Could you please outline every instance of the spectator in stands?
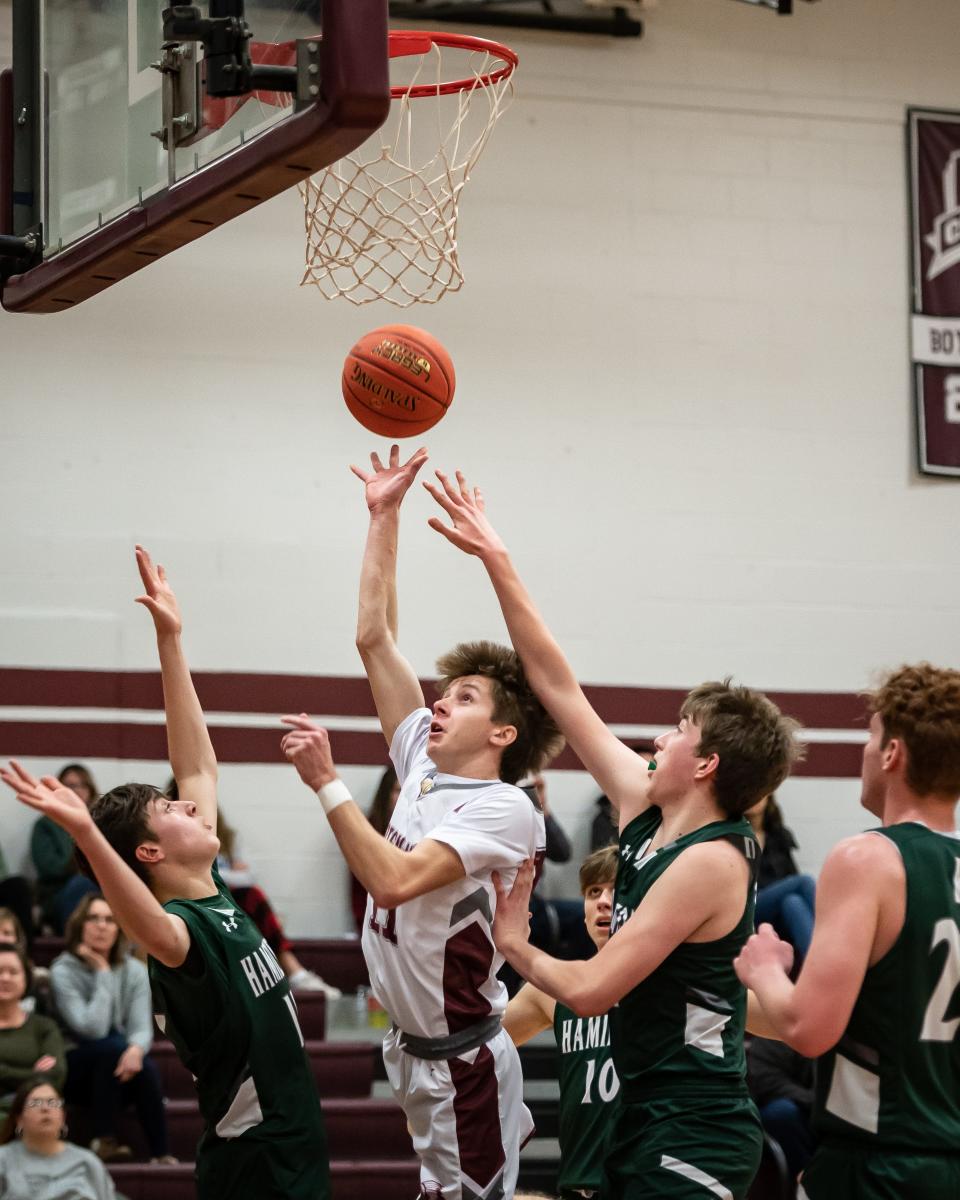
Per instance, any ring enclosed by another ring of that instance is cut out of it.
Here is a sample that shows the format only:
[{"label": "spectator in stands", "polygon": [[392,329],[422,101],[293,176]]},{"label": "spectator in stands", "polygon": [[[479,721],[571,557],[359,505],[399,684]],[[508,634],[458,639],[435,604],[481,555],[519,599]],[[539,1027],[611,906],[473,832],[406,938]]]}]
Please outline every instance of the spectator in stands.
[{"label": "spectator in stands", "polygon": [[598,811],[591,824],[590,846],[591,852],[604,848],[605,846],[618,844],[619,838],[617,815],[607,795],[602,794],[595,800]]},{"label": "spectator in stands", "polygon": [[[384,769],[381,776],[367,815],[368,821],[379,834],[385,835],[400,793],[400,786],[394,769],[391,764]],[[367,900],[367,892],[351,872],[350,879],[350,897],[351,909],[358,932],[362,933],[363,923]]]},{"label": "spectator in stands", "polygon": [[[579,960],[590,957],[596,952],[587,934],[584,918],[583,899],[543,898],[539,893],[545,872],[540,877],[530,901],[531,921],[530,943],[555,957],[570,960]],[[550,809],[545,781],[539,773],[526,785],[520,785],[541,810],[544,818],[546,837],[546,861],[562,863],[569,861],[572,852],[570,843],[562,827]]]},{"label": "spectator in stands", "polygon": [[35,1078],[26,1081],[18,1090],[0,1138],[0,1196],[7,1200],[113,1200],[116,1194],[110,1177],[100,1160],[91,1152],[65,1141],[64,1102],[57,1089],[45,1080]]},{"label": "spectator in stands", "polygon": [[[45,918],[58,935],[63,933],[68,919],[82,898],[96,889],[96,884],[80,872],[76,864],[73,838],[44,815],[35,822],[31,836],[31,854],[37,874],[37,899]],[[88,807],[99,794],[90,771],[80,763],[70,763],[63,767],[58,776],[59,781],[76,793]]]},{"label": "spectator in stands", "polygon": [[[250,866],[237,857],[237,833],[224,817],[222,809],[217,807],[217,835],[220,841],[220,850],[216,861],[221,877],[240,907],[254,922],[264,936],[277,958],[288,979],[291,990],[298,991],[322,992],[330,999],[341,997],[341,991],[314,972],[305,968],[293,952],[292,944],[285,932],[264,891],[256,884]],[[179,799],[179,792],[175,778],[170,778],[164,792],[174,800]]]},{"label": "spectator in stands", "polygon": [[72,1044],[67,1051],[68,1075],[65,1095],[71,1104],[92,1110],[92,1149],[105,1162],[132,1158],[132,1151],[116,1137],[117,1115],[125,1101],[133,1101],[154,1161],[175,1161],[168,1156],[166,1121],[159,1072],[149,1053],[153,1038],[152,1006],[146,965],[128,953],[127,943],[106,900],[95,892],[83,898],[67,924],[66,949],[52,962],[51,979],[56,1006]]},{"label": "spectator in stands", "polygon": [[33,888],[29,880],[22,876],[10,876],[2,848],[0,846],[0,911],[12,910],[25,936],[25,950],[32,943],[34,932],[33,909]]},{"label": "spectator in stands", "polygon": [[59,1089],[63,1087],[66,1074],[66,1060],[63,1041],[59,1028],[51,1018],[24,1011],[21,1003],[30,988],[31,974],[29,962],[14,945],[0,945],[0,1115],[7,1115],[18,1087],[26,1080],[36,1075],[42,1075]]},{"label": "spectator in stands", "polygon": [[749,1037],[746,1044],[748,1087],[758,1107],[763,1128],[779,1144],[785,1155],[792,1178],[796,1178],[812,1157],[816,1143],[810,1120],[814,1091],[814,1065],[812,1060],[801,1056],[784,1043],[760,1037]]},{"label": "spectator in stands", "polygon": [[762,923],[770,923],[782,939],[791,943],[795,949],[797,967],[801,964],[809,948],[814,925],[815,882],[811,876],[800,874],[792,852],[798,848],[794,836],[784,823],[783,814],[771,794],[745,813],[762,848],[758,874],[758,890],[755,913],[755,922],[758,928]]},{"label": "spectator in stands", "polygon": [[[50,993],[49,971],[45,968],[38,968],[34,963],[29,963],[31,982],[28,992],[21,1001],[21,1007],[27,1012],[38,1012],[44,1015],[53,1015],[53,1005]],[[8,908],[0,908],[0,945],[11,945],[17,948],[25,959],[29,962],[29,953],[26,936],[16,913]]]}]

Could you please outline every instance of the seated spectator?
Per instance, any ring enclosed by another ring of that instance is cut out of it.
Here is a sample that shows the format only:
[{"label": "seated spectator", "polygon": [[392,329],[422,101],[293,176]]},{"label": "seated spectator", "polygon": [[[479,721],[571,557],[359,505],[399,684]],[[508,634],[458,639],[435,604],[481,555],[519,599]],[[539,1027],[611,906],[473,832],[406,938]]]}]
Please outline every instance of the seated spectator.
[{"label": "seated spectator", "polygon": [[617,845],[619,840],[618,815],[607,796],[602,794],[595,800],[598,811],[591,822],[590,847],[592,852],[603,848],[609,845]]},{"label": "seated spectator", "polygon": [[56,1088],[42,1079],[32,1079],[21,1084],[0,1137],[0,1196],[7,1200],[113,1200],[116,1194],[112,1180],[100,1160],[91,1152],[65,1141],[64,1102]]},{"label": "seated spectator", "polygon": [[[53,1004],[50,994],[49,971],[45,968],[39,968],[30,962],[31,983],[27,993],[20,1002],[25,1012],[38,1012],[48,1016],[53,1015]],[[0,945],[11,945],[16,947],[25,959],[29,961],[29,956],[26,936],[16,913],[8,908],[0,908]]]},{"label": "seated spectator", "polygon": [[[321,978],[318,974],[305,968],[293,952],[292,944],[285,932],[264,891],[256,884],[249,865],[237,857],[237,833],[226,820],[220,808],[217,810],[217,834],[220,841],[220,852],[215,863],[220,875],[241,909],[253,920],[277,958],[288,979],[291,990],[299,991],[323,992],[329,1000],[341,997],[341,991]],[[168,781],[165,791],[172,799],[178,799],[178,788],[175,778]]]},{"label": "seated spectator", "polygon": [[92,1111],[93,1140],[90,1148],[105,1162],[132,1158],[132,1151],[116,1138],[116,1118],[123,1103],[133,1101],[154,1161],[174,1161],[168,1156],[166,1123],[159,1072],[149,1053],[153,1038],[152,1008],[147,967],[128,953],[126,940],[118,927],[108,903],[97,893],[85,896],[67,923],[67,948],[54,961],[51,968],[52,989],[57,1008],[72,1045],[67,1050],[68,1075],[65,1094],[70,1103]]},{"label": "seated spectator", "polygon": [[[385,835],[399,796],[400,786],[393,765],[385,767],[367,814],[368,821],[379,834]],[[367,900],[367,893],[356,877],[350,874],[351,886],[350,897],[351,909],[358,933],[362,933]]]},{"label": "seated spectator", "polygon": [[[42,816],[34,824],[31,836],[31,855],[37,874],[37,900],[41,907],[44,920],[50,924],[56,933],[62,935],[69,917],[84,896],[96,890],[96,884],[79,871],[75,857],[75,846],[72,838],[46,816]],[[92,775],[81,763],[69,763],[58,774],[58,780],[73,791],[89,806],[98,795]]]},{"label": "seated spectator", "polygon": [[6,1115],[21,1084],[36,1075],[42,1075],[60,1090],[64,1085],[67,1067],[63,1041],[59,1028],[50,1017],[25,1012],[21,1004],[31,985],[31,972],[28,960],[14,945],[0,945],[0,1116]]},{"label": "seated spectator", "polygon": [[25,936],[25,952],[32,943],[34,935],[33,904],[33,886],[24,876],[10,876],[1,846],[0,848],[0,910],[5,911],[10,910],[14,913]]},{"label": "seated spectator", "polygon": [[798,967],[808,951],[813,932],[815,893],[815,882],[812,877],[799,873],[793,854],[797,844],[792,832],[784,825],[782,812],[771,794],[745,813],[762,848],[758,872],[758,889],[755,913],[755,925],[770,923],[780,937],[794,945]]},{"label": "seated spectator", "polygon": [[814,1091],[814,1064],[781,1042],[757,1037],[747,1038],[746,1050],[748,1087],[758,1107],[763,1128],[783,1149],[792,1177],[796,1178],[811,1159],[816,1144],[810,1120]]}]

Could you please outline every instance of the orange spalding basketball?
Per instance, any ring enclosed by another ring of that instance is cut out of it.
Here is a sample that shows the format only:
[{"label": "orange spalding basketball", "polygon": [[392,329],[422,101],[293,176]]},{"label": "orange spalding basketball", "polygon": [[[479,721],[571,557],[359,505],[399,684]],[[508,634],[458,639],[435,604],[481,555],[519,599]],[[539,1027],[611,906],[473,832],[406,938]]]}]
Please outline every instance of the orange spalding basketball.
[{"label": "orange spalding basketball", "polygon": [[453,398],[455,386],[455,373],[449,354],[437,340],[424,330],[404,325],[391,325],[376,329],[361,336],[345,359],[342,380],[343,396],[351,413],[366,428],[379,435],[393,439],[418,435],[431,428],[444,416]]}]

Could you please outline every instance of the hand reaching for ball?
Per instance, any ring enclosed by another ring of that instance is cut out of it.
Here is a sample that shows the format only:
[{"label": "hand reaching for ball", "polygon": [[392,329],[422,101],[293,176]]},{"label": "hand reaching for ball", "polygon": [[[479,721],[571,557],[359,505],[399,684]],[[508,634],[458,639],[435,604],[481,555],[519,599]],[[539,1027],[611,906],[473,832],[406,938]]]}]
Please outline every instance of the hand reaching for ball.
[{"label": "hand reaching for ball", "polygon": [[421,447],[404,464],[400,463],[399,446],[395,444],[390,448],[389,465],[385,467],[376,451],[370,454],[373,471],[367,472],[352,464],[350,470],[364,482],[367,506],[371,513],[399,507],[403,499],[428,457],[426,447]]},{"label": "hand reaching for ball", "polygon": [[453,485],[448,476],[439,471],[435,472],[440,486],[424,481],[424,487],[451,518],[453,523],[452,528],[436,517],[427,521],[431,528],[440,533],[450,542],[466,553],[478,556],[482,559],[491,554],[506,550],[504,544],[485,515],[484,499],[479,488],[470,489],[462,472],[458,470],[456,474],[457,487]]}]

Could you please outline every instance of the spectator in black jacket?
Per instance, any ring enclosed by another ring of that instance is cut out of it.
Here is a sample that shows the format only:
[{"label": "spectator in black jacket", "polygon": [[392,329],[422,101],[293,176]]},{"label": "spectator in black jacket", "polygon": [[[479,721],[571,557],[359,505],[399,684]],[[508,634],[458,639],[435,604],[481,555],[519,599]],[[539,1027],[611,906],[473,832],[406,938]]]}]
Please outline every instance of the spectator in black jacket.
[{"label": "spectator in black jacket", "polygon": [[784,822],[782,812],[771,794],[745,813],[753,828],[762,849],[759,867],[755,921],[757,926],[764,923],[772,924],[779,936],[793,945],[798,966],[808,951],[813,932],[815,893],[815,880],[799,871],[792,852],[798,848],[794,836]]},{"label": "spectator in black jacket", "polygon": [[747,1079],[748,1087],[758,1107],[764,1129],[779,1144],[785,1155],[792,1177],[796,1178],[811,1159],[816,1144],[810,1121],[814,1083],[814,1061],[801,1056],[784,1043],[752,1036],[747,1043]]}]

